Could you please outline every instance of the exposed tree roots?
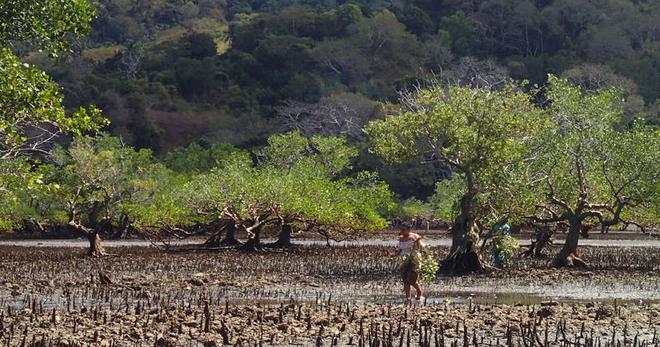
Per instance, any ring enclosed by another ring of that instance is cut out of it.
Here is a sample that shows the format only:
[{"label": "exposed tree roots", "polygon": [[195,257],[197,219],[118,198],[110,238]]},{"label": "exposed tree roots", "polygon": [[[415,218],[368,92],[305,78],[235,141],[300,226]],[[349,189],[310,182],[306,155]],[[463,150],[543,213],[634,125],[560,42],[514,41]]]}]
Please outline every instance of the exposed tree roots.
[{"label": "exposed tree roots", "polygon": [[473,248],[461,249],[459,248],[447,257],[442,263],[438,272],[445,275],[461,275],[483,271],[487,268],[481,260],[477,252]]},{"label": "exposed tree roots", "polygon": [[555,257],[551,265],[556,268],[562,268],[566,267],[571,268],[587,268],[588,264],[573,253],[565,257],[559,256]]}]

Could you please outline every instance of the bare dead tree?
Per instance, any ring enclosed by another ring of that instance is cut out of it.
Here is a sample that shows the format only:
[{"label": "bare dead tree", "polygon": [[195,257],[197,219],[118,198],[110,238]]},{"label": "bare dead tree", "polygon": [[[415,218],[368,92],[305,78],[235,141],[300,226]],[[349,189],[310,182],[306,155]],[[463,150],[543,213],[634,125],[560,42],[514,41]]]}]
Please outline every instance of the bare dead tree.
[{"label": "bare dead tree", "polygon": [[360,140],[363,136],[362,127],[372,118],[375,112],[375,104],[361,96],[350,94],[340,94],[324,98],[316,104],[305,103],[287,99],[283,105],[276,108],[281,130],[285,131],[298,130],[307,136],[314,135],[341,135]]},{"label": "bare dead tree", "polygon": [[421,90],[438,88],[447,88],[455,86],[470,86],[474,88],[488,88],[495,89],[511,81],[508,70],[490,59],[482,60],[472,57],[462,57],[457,64],[446,70],[432,71],[425,76],[418,79],[411,85],[398,91],[399,104],[405,110],[415,112],[419,112],[423,111],[424,105],[419,104],[416,100],[418,95]]},{"label": "bare dead tree", "polygon": [[446,77],[448,81],[452,81],[454,85],[468,85],[475,88],[482,87],[495,88],[510,81],[509,73],[506,68],[499,65],[492,59],[480,60],[473,57],[462,57],[459,61],[453,68],[446,73]]},{"label": "bare dead tree", "polygon": [[[0,130],[0,159],[8,159],[23,156],[35,156],[44,157],[48,155],[54,143],[63,133],[62,129],[54,122],[49,122],[43,121],[35,124],[34,120],[30,114],[16,115],[15,121],[7,128]],[[21,142],[11,141],[14,136],[22,136],[27,139]]]},{"label": "bare dead tree", "polygon": [[121,62],[123,66],[123,70],[127,78],[131,79],[135,79],[140,76],[140,71],[144,56],[141,49],[135,47],[131,47],[123,53],[121,58]]}]

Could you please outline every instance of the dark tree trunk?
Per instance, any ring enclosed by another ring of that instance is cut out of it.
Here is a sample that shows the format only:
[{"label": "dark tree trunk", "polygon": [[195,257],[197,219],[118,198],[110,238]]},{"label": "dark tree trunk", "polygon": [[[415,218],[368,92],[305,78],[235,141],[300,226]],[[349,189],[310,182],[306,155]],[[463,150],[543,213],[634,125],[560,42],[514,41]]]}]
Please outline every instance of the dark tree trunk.
[{"label": "dark tree trunk", "polygon": [[241,246],[241,250],[250,252],[257,251],[261,249],[261,231],[262,227],[258,226],[252,228],[249,232],[248,230],[248,235],[252,234],[245,243]]},{"label": "dark tree trunk", "polygon": [[572,216],[569,221],[569,230],[564,245],[552,262],[552,266],[557,268],[566,267],[587,267],[586,263],[577,256],[578,241],[582,230],[582,219],[578,216]]},{"label": "dark tree trunk", "polygon": [[548,227],[537,228],[535,235],[535,240],[531,244],[529,248],[524,252],[522,254],[523,257],[541,258],[547,256],[544,252],[545,248],[551,243],[552,232]]},{"label": "dark tree trunk", "polygon": [[278,240],[270,245],[268,246],[276,248],[289,248],[293,246],[291,242],[292,227],[289,223],[284,223],[280,226],[280,230]]},{"label": "dark tree trunk", "polygon": [[472,208],[474,193],[466,193],[461,199],[460,203],[461,211],[455,220],[452,227],[452,245],[448,256],[442,263],[440,267],[439,272],[450,275],[458,275],[470,273],[483,270],[484,266],[477,252],[477,246],[479,239],[478,233],[476,231],[476,223],[473,215]]},{"label": "dark tree trunk", "polygon": [[89,241],[90,245],[87,254],[89,256],[97,257],[107,255],[101,243],[101,239],[98,230],[91,228],[85,226],[77,222],[73,219],[71,219],[68,224],[70,228],[73,228],[76,232],[81,233],[87,237]]},{"label": "dark tree trunk", "polygon": [[233,221],[231,221],[226,223],[224,230],[225,230],[225,234],[223,238],[219,243],[221,247],[228,247],[241,245],[241,242],[236,239],[236,229],[235,225]]},{"label": "dark tree trunk", "polygon": [[106,255],[106,253],[101,243],[101,239],[98,233],[99,232],[93,231],[95,232],[91,232],[87,233],[87,236],[90,243],[90,246],[87,254],[90,256],[95,257]]},{"label": "dark tree trunk", "polygon": [[118,239],[123,239],[128,237],[131,227],[131,223],[130,218],[126,215],[122,215],[120,219],[119,225],[118,225],[113,234],[113,238]]},{"label": "dark tree trunk", "polygon": [[242,243],[236,239],[235,234],[236,230],[234,222],[225,222],[220,229],[212,234],[207,240],[204,244],[205,247],[213,248],[222,247],[232,247],[241,245]]}]

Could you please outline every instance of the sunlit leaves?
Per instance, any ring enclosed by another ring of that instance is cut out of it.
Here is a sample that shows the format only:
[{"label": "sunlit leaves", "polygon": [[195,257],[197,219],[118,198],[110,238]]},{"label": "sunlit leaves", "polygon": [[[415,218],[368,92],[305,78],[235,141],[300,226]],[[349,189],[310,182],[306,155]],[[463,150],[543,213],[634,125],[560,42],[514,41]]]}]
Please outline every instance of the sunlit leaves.
[{"label": "sunlit leaves", "polygon": [[350,168],[351,162],[357,155],[357,149],[346,145],[345,139],[338,137],[328,137],[318,136],[306,137],[297,131],[284,134],[270,136],[268,139],[268,146],[259,152],[262,163],[280,168],[290,168],[304,161],[309,160],[313,161],[316,165],[316,169],[320,174],[333,175],[339,173],[343,170]]},{"label": "sunlit leaves", "polygon": [[35,172],[27,161],[22,158],[17,158],[13,159],[0,161],[0,199],[3,203],[3,207],[0,211],[0,231],[10,230],[19,225],[23,220],[36,217],[36,213],[32,198],[37,197],[37,193],[43,184],[42,176],[39,172]]},{"label": "sunlit leaves", "polygon": [[22,63],[7,49],[0,49],[0,155],[4,158],[20,155],[24,152],[31,153],[42,151],[59,133],[66,132],[78,135],[95,129],[105,124],[105,120],[100,116],[100,112],[96,108],[82,109],[72,114],[67,114],[62,106],[62,95],[58,86],[43,72],[30,65]]},{"label": "sunlit leaves", "polygon": [[86,0],[3,0],[0,4],[0,46],[6,46],[10,43],[27,41],[40,48],[48,49],[53,54],[66,48],[68,34],[77,36],[88,32],[91,28],[90,22],[96,13],[95,8]]},{"label": "sunlit leaves", "polygon": [[660,190],[657,182],[660,175],[660,133],[657,127],[634,125],[629,129],[617,129],[616,125],[623,114],[621,95],[614,89],[603,89],[593,92],[586,92],[578,86],[550,75],[547,95],[549,107],[543,110],[555,126],[546,129],[546,135],[539,140],[535,157],[528,169],[537,178],[530,188],[539,190],[543,197],[548,197],[545,212],[553,211],[557,215],[568,213],[597,222],[604,220],[617,221],[617,207],[621,207],[621,218],[657,225],[658,198]]},{"label": "sunlit leaves", "polygon": [[167,190],[175,178],[170,170],[155,161],[150,151],[145,149],[137,151],[124,145],[120,139],[108,136],[99,136],[94,138],[86,137],[77,138],[67,150],[61,149],[54,154],[55,165],[50,166],[48,181],[58,184],[59,188],[52,195],[60,203],[53,207],[53,211],[63,211],[71,218],[76,218],[76,222],[84,223],[93,226],[103,220],[115,226],[121,223],[130,222],[130,219],[145,213],[144,208],[152,204],[154,196],[163,190]]},{"label": "sunlit leaves", "polygon": [[[477,193],[475,203],[483,207],[505,209],[509,201],[500,194],[492,194],[496,189],[507,190],[512,195],[515,188],[509,183],[512,176],[509,170],[528,154],[528,148],[535,132],[545,124],[539,110],[531,101],[531,97],[514,86],[506,86],[496,91],[485,88],[453,87],[448,88],[434,87],[420,91],[411,104],[410,110],[369,124],[366,130],[372,140],[374,152],[394,162],[400,162],[414,158],[429,161],[438,161],[448,166],[455,172],[465,176],[463,193],[472,190]],[[452,204],[444,199],[442,210],[445,218],[450,217]],[[452,199],[456,199],[461,195],[455,195]],[[446,191],[445,195],[454,195]]]},{"label": "sunlit leaves", "polygon": [[80,35],[90,30],[90,22],[95,13],[94,7],[85,0],[8,0],[0,2],[0,157],[5,158],[13,157],[23,154],[35,154],[47,150],[47,145],[63,132],[77,135],[106,125],[96,108],[82,109],[72,114],[66,114],[62,105],[63,97],[58,86],[44,72],[20,61],[9,48],[12,43],[17,42],[29,43],[48,50],[54,55],[67,47],[67,35]]},{"label": "sunlit leaves", "polygon": [[227,158],[241,150],[231,145],[223,143],[218,143],[206,146],[203,146],[197,143],[193,143],[186,147],[178,148],[166,154],[163,161],[169,168],[177,172],[190,174],[207,172],[216,167]]},{"label": "sunlit leaves", "polygon": [[435,217],[448,222],[453,221],[458,213],[458,208],[457,203],[460,198],[465,192],[465,178],[460,175],[453,175],[452,177],[436,183],[436,188],[433,196],[430,197],[429,202],[430,207],[433,209]]},{"label": "sunlit leaves", "polygon": [[188,183],[182,186],[177,193],[194,218],[208,221],[218,218],[229,218],[239,226],[248,227],[262,221],[282,221],[306,229],[337,233],[353,232],[360,230],[376,230],[384,227],[387,223],[382,216],[392,205],[392,197],[387,186],[372,174],[363,173],[353,177],[336,178],[337,174],[350,167],[351,160],[356,154],[355,149],[346,146],[343,139],[330,137],[303,137],[300,133],[294,132],[270,137],[268,145],[257,152],[258,163],[254,163],[243,155],[237,154],[218,163],[218,167],[210,172],[196,176]]},{"label": "sunlit leaves", "polygon": [[[52,56],[68,48],[68,36],[80,35],[90,30],[90,22],[95,13],[94,7],[86,0],[5,0],[0,3],[0,159],[7,162],[0,165],[11,166],[21,162],[23,157],[42,157],[48,154],[54,141],[64,134],[81,135],[95,130],[107,124],[96,107],[82,108],[72,114],[66,113],[62,104],[63,98],[58,85],[43,72],[36,68],[20,61],[10,49],[14,43],[28,44],[39,49],[47,49]],[[7,185],[0,201],[7,206],[14,206],[18,195],[22,195],[24,201],[17,205],[26,206],[33,203],[30,194],[24,194],[30,186],[31,182],[37,182],[45,194],[50,193],[52,187],[41,182],[26,180],[20,172],[30,175],[36,170],[23,162],[16,170],[14,177],[20,177],[24,179],[23,185]]]}]

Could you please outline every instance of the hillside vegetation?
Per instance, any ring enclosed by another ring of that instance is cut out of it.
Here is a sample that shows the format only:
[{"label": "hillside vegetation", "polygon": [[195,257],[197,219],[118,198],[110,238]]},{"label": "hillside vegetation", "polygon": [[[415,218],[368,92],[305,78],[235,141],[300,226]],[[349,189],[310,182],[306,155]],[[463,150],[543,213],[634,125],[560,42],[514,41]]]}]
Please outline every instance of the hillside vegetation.
[{"label": "hillside vegetation", "polygon": [[[660,107],[660,5],[654,1],[602,0],[579,1],[575,0],[375,1],[322,1],[314,0],[226,1],[102,0],[97,2],[98,14],[91,33],[73,43],[74,54],[54,62],[34,53],[27,58],[43,66],[64,88],[66,106],[72,108],[95,103],[111,121],[110,130],[131,145],[150,148],[160,153],[196,141],[225,142],[244,147],[263,143],[269,134],[295,128],[309,134],[346,135],[355,142],[363,141],[362,125],[387,112],[387,104],[398,102],[400,92],[432,77],[455,84],[496,84],[510,78],[544,84],[548,72],[561,75],[589,89],[619,86],[626,96],[626,121],[638,117],[657,124]],[[432,194],[434,177],[443,173],[411,164],[402,168],[422,172],[430,179],[394,182],[395,189],[407,196]],[[362,166],[378,166],[375,159],[362,154]],[[392,181],[396,180],[394,173],[380,172]]]}]

